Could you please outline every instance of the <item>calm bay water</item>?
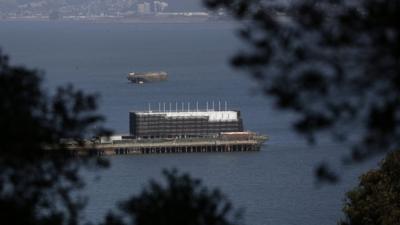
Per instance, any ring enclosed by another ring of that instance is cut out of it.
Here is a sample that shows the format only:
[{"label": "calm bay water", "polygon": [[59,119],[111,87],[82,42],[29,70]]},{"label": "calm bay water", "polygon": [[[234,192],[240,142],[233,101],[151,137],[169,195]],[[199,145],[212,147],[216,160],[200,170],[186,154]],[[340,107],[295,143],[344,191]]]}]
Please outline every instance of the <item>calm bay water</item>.
[{"label": "calm bay water", "polygon": [[[202,179],[206,185],[220,188],[232,201],[236,207],[244,209],[246,224],[251,225],[277,224],[282,225],[334,225],[341,216],[342,201],[345,191],[355,185],[357,176],[367,169],[375,165],[376,161],[354,167],[343,167],[338,163],[346,150],[345,146],[331,142],[327,139],[321,139],[317,146],[310,147],[290,129],[291,122],[295,117],[286,113],[274,110],[270,100],[254,92],[256,86],[250,78],[230,68],[228,64],[229,57],[242,47],[240,41],[234,37],[234,25],[224,24],[102,24],[27,22],[1,22],[0,27],[0,48],[10,56],[13,64],[24,65],[42,70],[46,73],[45,85],[50,91],[57,85],[70,83],[88,92],[98,92],[101,96],[101,105],[100,112],[106,116],[108,127],[114,129],[116,133],[128,133],[128,111],[133,110],[147,110],[149,102],[155,110],[158,106],[158,102],[186,102],[191,101],[193,106],[197,100],[204,109],[206,101],[227,101],[230,109],[241,110],[246,129],[269,135],[271,139],[260,152],[250,153],[222,153],[131,156],[111,157],[112,168],[100,172],[82,171],[87,183],[84,192],[88,194],[90,201],[86,210],[86,220],[97,221],[120,200],[139,192],[150,178],[159,179],[162,168],[175,168]],[[343,175],[341,184],[317,187],[313,175],[313,168],[321,161],[331,162]],[[170,76],[167,82],[139,85],[131,84],[126,81],[127,73],[133,71],[153,71],[166,70]]]}]

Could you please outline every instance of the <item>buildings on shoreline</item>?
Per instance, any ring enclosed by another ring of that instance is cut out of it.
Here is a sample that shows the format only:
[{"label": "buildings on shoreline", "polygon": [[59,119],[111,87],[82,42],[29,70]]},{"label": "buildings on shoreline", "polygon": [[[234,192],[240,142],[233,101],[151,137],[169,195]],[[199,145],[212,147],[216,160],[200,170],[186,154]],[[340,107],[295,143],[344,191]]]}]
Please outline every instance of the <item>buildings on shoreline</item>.
[{"label": "buildings on shoreline", "polygon": [[13,4],[0,3],[0,20],[57,20],[92,21],[103,20],[138,21],[138,22],[147,20],[151,21],[180,20],[214,20],[218,17],[222,17],[223,13],[211,14],[205,11],[182,11],[180,12],[168,11],[168,3],[164,0],[147,0],[143,1],[133,0],[120,0],[116,1],[108,0],[91,0],[84,3],[76,4],[71,4],[61,1],[56,5],[49,0],[36,0],[29,3],[20,4],[16,2]]}]

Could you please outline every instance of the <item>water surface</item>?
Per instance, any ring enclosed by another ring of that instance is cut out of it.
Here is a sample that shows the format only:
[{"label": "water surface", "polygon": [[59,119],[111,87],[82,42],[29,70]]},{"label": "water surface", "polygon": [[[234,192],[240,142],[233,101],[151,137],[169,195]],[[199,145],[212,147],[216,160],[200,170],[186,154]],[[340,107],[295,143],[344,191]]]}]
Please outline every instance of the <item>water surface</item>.
[{"label": "water surface", "polygon": [[[102,172],[87,171],[83,173],[88,184],[85,189],[90,198],[90,202],[86,210],[86,220],[99,221],[107,211],[115,206],[116,202],[139,192],[150,178],[159,179],[162,168],[177,168],[203,180],[206,185],[222,189],[238,208],[245,209],[245,224],[254,225],[279,224],[286,225],[334,225],[341,216],[342,201],[345,191],[356,184],[356,177],[364,170],[371,167],[375,162],[359,165],[355,168],[339,166],[338,162],[347,148],[343,145],[332,143],[327,139],[321,139],[318,145],[311,147],[291,130],[291,123],[295,117],[287,113],[274,110],[270,100],[260,95],[254,95],[256,84],[248,77],[230,68],[228,62],[229,57],[244,46],[234,37],[232,24],[106,24],[27,22],[2,22],[0,26],[0,45],[4,52],[10,54],[12,63],[25,65],[45,71],[46,75],[45,85],[51,91],[56,85],[71,83],[88,92],[98,92],[101,96],[101,111],[107,118],[107,125],[119,133],[128,133],[128,111],[133,110],[147,110],[149,102],[153,108],[158,108],[158,102],[192,102],[192,107],[198,100],[203,108],[207,101],[228,101],[229,108],[241,111],[246,129],[269,135],[271,139],[260,152],[238,153],[219,153],[123,156],[111,157],[112,167]],[[321,161],[332,162],[343,175],[341,184],[335,185],[316,187],[312,169]],[[139,85],[129,83],[126,79],[127,72],[163,70],[170,74],[168,82]],[[95,179],[100,175],[101,180]]]}]

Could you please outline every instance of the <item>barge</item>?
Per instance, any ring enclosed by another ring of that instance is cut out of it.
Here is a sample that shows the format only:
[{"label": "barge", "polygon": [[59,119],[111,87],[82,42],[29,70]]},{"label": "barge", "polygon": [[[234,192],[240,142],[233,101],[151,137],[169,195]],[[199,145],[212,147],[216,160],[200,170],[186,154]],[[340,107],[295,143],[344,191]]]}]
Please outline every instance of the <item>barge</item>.
[{"label": "barge", "polygon": [[160,110],[156,112],[150,110],[146,112],[139,112],[133,111],[129,113],[129,119],[130,133],[127,135],[117,135],[105,137],[99,137],[93,140],[86,140],[83,145],[79,145],[72,142],[67,143],[67,148],[72,153],[78,155],[109,155],[132,154],[159,154],[182,153],[221,152],[234,152],[259,151],[264,142],[268,140],[267,136],[258,134],[250,131],[244,131],[243,124],[239,111],[216,111],[212,110],[200,111],[171,111],[165,111],[165,107],[163,112]]},{"label": "barge", "polygon": [[144,84],[142,83],[154,82],[163,81],[167,80],[168,75],[167,72],[161,71],[159,72],[132,72],[128,74],[127,79],[132,82],[135,83]]},{"label": "barge", "polygon": [[256,135],[243,139],[227,139],[222,135],[217,137],[201,138],[186,138],[168,139],[164,138],[146,139],[125,139],[102,142],[98,140],[94,142],[87,142],[82,146],[76,146],[72,145],[67,148],[71,151],[70,152],[76,155],[117,155],[140,154],[160,154],[183,153],[193,153],[216,152],[242,152],[259,151],[262,145],[268,138],[268,136]]}]

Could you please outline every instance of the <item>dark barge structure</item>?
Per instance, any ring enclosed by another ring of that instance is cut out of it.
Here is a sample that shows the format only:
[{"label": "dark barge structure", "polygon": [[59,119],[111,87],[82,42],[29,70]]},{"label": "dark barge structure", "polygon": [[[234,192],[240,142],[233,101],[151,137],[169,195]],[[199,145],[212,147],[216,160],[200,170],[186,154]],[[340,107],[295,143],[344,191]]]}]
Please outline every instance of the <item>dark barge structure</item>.
[{"label": "dark barge structure", "polygon": [[68,148],[75,154],[115,155],[126,154],[157,154],[180,153],[213,152],[232,152],[259,151],[263,143],[268,139],[267,136],[259,135],[253,132],[243,130],[243,124],[239,111],[216,111],[212,110],[200,111],[161,111],[154,112],[150,110],[146,112],[138,112],[134,111],[129,113],[130,135],[118,135],[107,137],[100,137],[92,141],[85,141],[84,145],[80,146],[70,143]]},{"label": "dark barge structure", "polygon": [[144,84],[142,83],[154,82],[163,81],[167,80],[168,76],[167,72],[163,71],[158,71],[160,72],[132,72],[128,74],[127,79],[132,82],[135,83]]}]

